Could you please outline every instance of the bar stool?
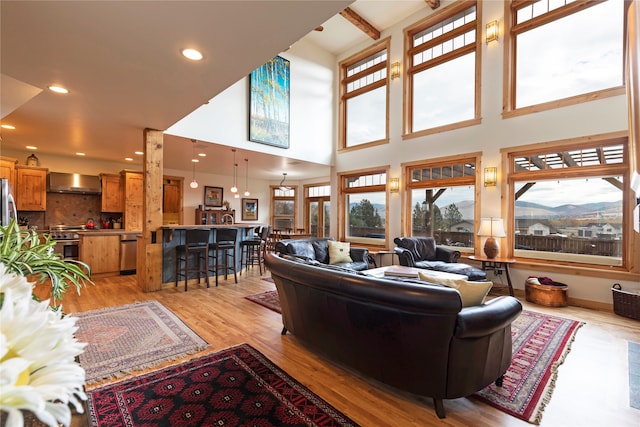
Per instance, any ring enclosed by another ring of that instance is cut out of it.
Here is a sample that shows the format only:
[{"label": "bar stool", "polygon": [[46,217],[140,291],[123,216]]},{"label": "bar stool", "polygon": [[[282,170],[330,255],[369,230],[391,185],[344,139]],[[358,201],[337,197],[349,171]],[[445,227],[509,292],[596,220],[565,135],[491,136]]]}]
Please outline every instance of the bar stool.
[{"label": "bar stool", "polygon": [[[233,271],[235,283],[238,283],[236,271],[236,244],[238,229],[236,228],[217,228],[215,242],[209,246],[213,248],[213,255],[209,256],[214,258],[213,268],[209,267],[210,270],[215,272],[216,280],[216,287],[218,284],[218,274],[221,269],[225,272],[225,280],[227,280],[229,271]],[[219,256],[222,255],[222,262],[220,262]],[[232,263],[229,262],[231,259]]]},{"label": "bar stool", "polygon": [[274,229],[270,232],[266,250],[270,252],[275,252],[275,247],[277,242],[281,240],[282,240],[282,230],[278,229]]},{"label": "bar stool", "polygon": [[[249,266],[258,265],[261,276],[262,274],[262,268],[263,260],[267,239],[268,239],[270,230],[268,226],[264,226],[261,228],[256,228],[254,236],[245,240],[240,242],[241,252],[241,268],[246,268],[247,270]],[[240,276],[242,273],[241,269]]]},{"label": "bar stool", "polygon": [[[208,263],[209,239],[210,229],[187,229],[185,235],[185,244],[176,246],[176,259],[175,286],[178,286],[179,277],[184,277],[185,283],[185,293],[188,289],[188,285],[189,273],[197,272],[198,283],[200,283],[202,273],[204,273],[206,280],[207,288],[209,288],[209,270]],[[190,264],[189,260],[192,252],[195,256],[196,265]]]}]

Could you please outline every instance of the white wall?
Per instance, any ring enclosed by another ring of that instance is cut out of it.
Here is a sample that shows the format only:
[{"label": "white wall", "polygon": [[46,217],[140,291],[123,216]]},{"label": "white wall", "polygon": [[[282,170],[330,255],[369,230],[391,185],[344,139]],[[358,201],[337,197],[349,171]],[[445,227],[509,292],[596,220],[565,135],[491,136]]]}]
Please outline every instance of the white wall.
[{"label": "white wall", "polygon": [[166,133],[187,138],[210,142],[255,151],[328,165],[332,164],[334,123],[333,119],[334,57],[310,43],[300,42],[279,56],[290,60],[290,149],[285,149],[248,141],[248,111],[249,89],[248,77],[242,79],[183,119],[169,128]]},{"label": "white wall", "polygon": [[[483,121],[478,125],[412,139],[402,140],[402,104],[403,84],[402,79],[390,80],[390,140],[388,144],[336,155],[335,171],[340,172],[379,166],[390,165],[390,176],[401,177],[401,163],[425,159],[482,151],[483,166],[497,166],[501,176],[501,148],[610,132],[628,130],[626,99],[624,95],[557,109],[506,119],[502,118],[502,104],[504,47],[502,33],[499,42],[489,45],[482,43],[481,117]],[[582,273],[578,276],[540,271],[517,270],[517,263],[512,275],[515,288],[524,289],[524,282],[529,275],[548,276],[557,281],[569,284],[569,297],[611,303],[611,287],[614,282],[620,282],[625,289],[633,288],[640,289],[640,283],[589,277]],[[403,47],[403,29],[432,12],[425,9],[382,33],[380,38],[391,37],[390,62],[402,61]],[[482,190],[481,203],[482,216],[507,216],[501,209],[501,191],[499,186]],[[389,195],[389,233],[390,239],[401,235],[401,193]],[[482,5],[482,22],[498,19],[502,26],[504,8],[502,2],[484,1]],[[360,45],[340,56],[338,62],[370,46],[372,42]],[[503,276],[489,277],[499,282],[507,280]],[[443,1],[440,10],[452,1]],[[337,208],[333,208],[332,216],[337,215]],[[338,186],[334,177],[334,190]],[[337,189],[332,196],[337,198]],[[332,225],[338,222],[332,219]]]}]

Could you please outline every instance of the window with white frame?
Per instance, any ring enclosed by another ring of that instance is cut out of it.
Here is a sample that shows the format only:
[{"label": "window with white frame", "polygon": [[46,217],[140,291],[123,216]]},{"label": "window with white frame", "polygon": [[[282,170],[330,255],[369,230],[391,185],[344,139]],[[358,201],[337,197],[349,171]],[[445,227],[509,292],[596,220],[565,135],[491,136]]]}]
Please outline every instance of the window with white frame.
[{"label": "window with white frame", "polygon": [[546,144],[537,150],[515,151],[509,154],[510,171],[511,229],[514,256],[543,259],[549,262],[572,262],[595,265],[624,266],[625,252],[629,250],[629,236],[625,231],[625,200],[632,196],[625,181],[628,176],[627,147],[628,137],[611,137],[596,141],[584,141],[569,143],[559,143],[555,148]]},{"label": "window with white frame", "polygon": [[476,1],[460,1],[447,9],[445,14],[437,14],[410,28],[405,31],[405,55],[408,62],[407,75],[409,90],[405,103],[408,117],[405,134],[419,133],[448,126],[462,126],[470,124],[479,118],[479,62],[477,53],[479,49],[477,9]]},{"label": "window with white frame", "polygon": [[357,55],[344,61],[340,64],[341,76],[341,93],[340,108],[341,129],[340,148],[347,148],[359,146],[388,139],[388,99],[387,78],[389,41],[386,40],[371,47]]},{"label": "window with white frame", "polygon": [[512,110],[563,100],[560,104],[548,105],[548,108],[586,101],[594,97],[585,95],[600,92],[600,97],[609,95],[601,92],[621,87],[624,83],[624,2],[620,0],[596,1],[541,0],[537,1],[511,1],[511,34],[510,53],[512,57],[510,83],[506,88],[509,95],[508,107]]}]

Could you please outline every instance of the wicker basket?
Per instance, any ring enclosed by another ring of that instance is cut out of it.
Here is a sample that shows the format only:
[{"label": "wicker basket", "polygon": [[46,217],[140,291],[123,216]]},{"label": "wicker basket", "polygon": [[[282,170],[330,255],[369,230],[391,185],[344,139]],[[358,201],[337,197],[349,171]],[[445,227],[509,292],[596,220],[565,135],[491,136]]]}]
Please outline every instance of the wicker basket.
[{"label": "wicker basket", "polygon": [[626,317],[638,320],[640,320],[640,292],[630,292],[622,290],[621,285],[617,283],[612,286],[614,313]]}]

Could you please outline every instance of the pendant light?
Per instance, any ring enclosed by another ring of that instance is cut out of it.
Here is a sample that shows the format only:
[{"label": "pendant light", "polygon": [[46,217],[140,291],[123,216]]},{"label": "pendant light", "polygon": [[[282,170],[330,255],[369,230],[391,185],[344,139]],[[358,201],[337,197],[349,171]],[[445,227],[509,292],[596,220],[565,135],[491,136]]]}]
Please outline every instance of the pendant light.
[{"label": "pendant light", "polygon": [[279,185],[279,189],[284,192],[287,191],[291,190],[291,188],[284,185],[284,183],[286,179],[287,173],[283,173],[283,178],[281,181]]},{"label": "pendant light", "polygon": [[248,189],[248,162],[249,162],[248,158],[245,158],[246,171],[245,180],[245,189],[244,196],[250,196],[250,193]]},{"label": "pendant light", "polygon": [[196,140],[192,138],[193,148],[193,154],[192,158],[193,168],[193,179],[191,183],[190,182],[190,186],[193,190],[198,188],[198,182],[196,181],[195,172],[195,167],[198,160],[196,157],[195,150]]},{"label": "pendant light", "polygon": [[237,183],[237,170],[238,166],[236,162],[236,148],[232,149],[234,162],[234,176],[233,185],[230,189],[231,193],[235,193],[234,194],[238,192]]}]

